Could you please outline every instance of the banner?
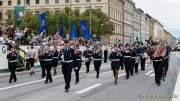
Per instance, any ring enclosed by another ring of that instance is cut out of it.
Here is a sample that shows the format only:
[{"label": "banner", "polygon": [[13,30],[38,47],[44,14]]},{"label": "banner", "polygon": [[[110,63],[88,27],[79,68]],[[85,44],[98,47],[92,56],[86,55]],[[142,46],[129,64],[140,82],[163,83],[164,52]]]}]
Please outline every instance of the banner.
[{"label": "banner", "polygon": [[45,33],[46,31],[46,17],[45,13],[41,13],[40,16],[40,34],[41,32]]},{"label": "banner", "polygon": [[14,9],[15,17],[17,26],[18,25],[19,25],[22,19],[23,19],[24,13],[24,6],[15,6]]},{"label": "banner", "polygon": [[71,34],[71,39],[76,40],[78,37],[78,35],[75,22],[72,23],[71,33],[70,36]]},{"label": "banner", "polygon": [[64,30],[64,25],[62,17],[60,16],[59,26],[59,30],[58,31],[59,35],[63,38],[66,38]]},{"label": "banner", "polygon": [[87,27],[86,21],[85,20],[81,20],[80,23],[81,28],[83,35],[83,37],[85,40],[89,40],[91,35],[90,34],[89,29]]}]

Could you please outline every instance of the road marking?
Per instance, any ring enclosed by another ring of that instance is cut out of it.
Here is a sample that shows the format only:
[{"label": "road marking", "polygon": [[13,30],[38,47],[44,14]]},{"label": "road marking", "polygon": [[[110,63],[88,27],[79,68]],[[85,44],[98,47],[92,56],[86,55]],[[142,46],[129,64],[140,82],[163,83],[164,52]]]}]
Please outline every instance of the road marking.
[{"label": "road marking", "polygon": [[84,89],[83,89],[74,93],[78,94],[81,94],[89,91],[102,85],[103,84],[96,84],[94,85],[93,85]]},{"label": "road marking", "polygon": [[[100,73],[101,75],[104,74],[111,72],[112,71],[106,71],[108,72],[104,72]],[[88,77],[91,76],[95,76],[97,74],[89,74]]]},{"label": "road marking", "polygon": [[153,70],[150,71],[145,74],[147,76],[154,72]]},{"label": "road marking", "polygon": [[172,99],[172,101],[180,101],[180,72],[179,70],[178,78],[177,78],[175,87]]},{"label": "road marking", "polygon": [[150,77],[154,77],[156,75],[154,73],[150,75]]}]

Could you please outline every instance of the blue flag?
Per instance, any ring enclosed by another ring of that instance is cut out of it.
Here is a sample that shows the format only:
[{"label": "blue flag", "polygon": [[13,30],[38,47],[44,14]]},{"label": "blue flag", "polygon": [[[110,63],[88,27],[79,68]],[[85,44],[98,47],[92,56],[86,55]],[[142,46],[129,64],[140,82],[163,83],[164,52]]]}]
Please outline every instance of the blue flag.
[{"label": "blue flag", "polygon": [[83,38],[86,40],[89,40],[91,35],[90,34],[89,29],[87,27],[86,21],[85,20],[81,20],[80,22],[81,28],[83,34]]},{"label": "blue flag", "polygon": [[40,16],[40,32],[44,32],[45,34],[46,30],[46,17],[45,13],[41,13]]},{"label": "blue flag", "polygon": [[60,17],[59,29],[58,32],[61,37],[65,38],[66,37],[64,33],[64,26],[62,17]]},{"label": "blue flag", "polygon": [[71,34],[71,39],[75,40],[76,39],[78,38],[78,35],[75,22],[72,23],[71,33],[70,36]]}]

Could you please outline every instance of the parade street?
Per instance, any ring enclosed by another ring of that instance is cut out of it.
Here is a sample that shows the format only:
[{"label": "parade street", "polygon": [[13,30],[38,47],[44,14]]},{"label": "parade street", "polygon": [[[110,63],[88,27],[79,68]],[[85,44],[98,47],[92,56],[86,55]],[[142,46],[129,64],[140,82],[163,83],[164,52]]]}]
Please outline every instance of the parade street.
[{"label": "parade street", "polygon": [[[176,81],[178,82],[177,78],[178,76],[180,65],[179,58],[180,60],[180,53],[176,53],[172,52],[171,54],[170,63],[168,74],[164,82],[163,80],[161,86],[156,86],[154,80],[154,75],[152,63],[146,63],[146,71],[140,71],[140,69],[138,74],[134,74],[134,76],[130,76],[130,79],[128,80],[125,79],[125,71],[120,71],[118,82],[118,85],[114,85],[114,81],[112,73],[110,69],[110,63],[102,64],[101,69],[100,78],[98,79],[95,78],[96,73],[94,72],[93,63],[91,63],[91,69],[89,74],[85,74],[85,65],[82,66],[80,76],[80,83],[77,85],[75,85],[75,76],[73,71],[70,90],[68,93],[64,92],[64,85],[65,85],[63,77],[61,70],[61,65],[58,70],[58,75],[53,77],[53,83],[44,84],[44,80],[41,79],[41,71],[37,71],[34,75],[30,76],[29,73],[18,73],[17,78],[18,78],[18,82],[10,84],[8,83],[9,75],[0,75],[0,101],[179,101],[180,97],[180,92],[173,92],[176,85]],[[172,99],[173,96],[173,100]]]}]

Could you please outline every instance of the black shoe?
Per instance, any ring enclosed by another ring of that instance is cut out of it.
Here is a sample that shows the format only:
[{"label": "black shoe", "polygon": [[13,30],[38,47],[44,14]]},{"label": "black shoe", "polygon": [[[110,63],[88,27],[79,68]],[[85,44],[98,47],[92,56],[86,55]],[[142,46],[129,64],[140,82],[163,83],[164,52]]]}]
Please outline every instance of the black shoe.
[{"label": "black shoe", "polygon": [[126,79],[129,79],[129,76],[126,76]]},{"label": "black shoe", "polygon": [[86,71],[86,73],[89,73],[89,71]]},{"label": "black shoe", "polygon": [[17,82],[17,80],[14,80],[14,82]]},{"label": "black shoe", "polygon": [[65,92],[69,92],[69,89],[65,89]]},{"label": "black shoe", "polygon": [[54,72],[54,76],[57,75],[57,72]]},{"label": "black shoe", "polygon": [[11,82],[13,81],[8,81],[9,84],[13,83]]},{"label": "black shoe", "polygon": [[49,81],[45,81],[45,84],[49,83],[47,82]]},{"label": "black shoe", "polygon": [[76,85],[80,82],[78,81],[76,81],[75,84]]},{"label": "black shoe", "polygon": [[160,84],[157,84],[157,86],[160,86]]},{"label": "black shoe", "polygon": [[117,80],[116,78],[114,82],[115,84],[116,86],[117,84]]},{"label": "black shoe", "polygon": [[52,81],[51,79],[50,83],[54,82]]},{"label": "black shoe", "polygon": [[100,76],[96,76],[96,79],[100,78],[98,77]]}]

